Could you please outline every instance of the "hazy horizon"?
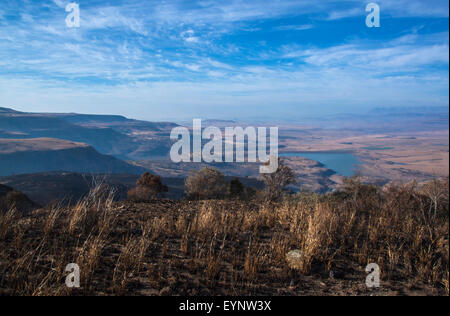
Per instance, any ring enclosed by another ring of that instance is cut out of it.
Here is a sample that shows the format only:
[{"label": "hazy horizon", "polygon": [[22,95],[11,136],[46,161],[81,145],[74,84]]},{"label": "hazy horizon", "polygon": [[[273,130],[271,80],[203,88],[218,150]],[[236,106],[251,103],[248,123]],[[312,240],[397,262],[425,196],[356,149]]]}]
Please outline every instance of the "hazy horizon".
[{"label": "hazy horizon", "polygon": [[[330,112],[325,114],[311,113],[303,115],[298,114],[287,117],[281,115],[264,116],[255,114],[247,116],[221,116],[217,114],[209,115],[190,116],[175,118],[167,117],[158,120],[162,121],[177,123],[191,123],[193,119],[201,119],[204,121],[226,121],[245,122],[249,123],[253,122],[268,123],[299,123],[304,124],[309,120],[318,120],[322,118],[327,119],[342,118],[347,116],[350,121],[354,116],[366,118],[374,117],[378,114],[384,114],[391,113],[396,114],[400,113],[409,114],[415,114],[419,113],[424,115],[435,114],[449,116],[449,108],[444,106],[424,107],[406,107],[375,107],[359,111],[335,112]],[[20,112],[41,114],[67,114],[121,116],[130,119],[146,121],[156,121],[159,119],[145,118],[141,117],[137,114],[129,116],[122,112],[101,112],[95,111],[85,112],[73,111],[69,112],[53,111],[49,112],[29,111],[23,111],[18,107],[10,107],[0,105],[0,109],[8,109]]]}]

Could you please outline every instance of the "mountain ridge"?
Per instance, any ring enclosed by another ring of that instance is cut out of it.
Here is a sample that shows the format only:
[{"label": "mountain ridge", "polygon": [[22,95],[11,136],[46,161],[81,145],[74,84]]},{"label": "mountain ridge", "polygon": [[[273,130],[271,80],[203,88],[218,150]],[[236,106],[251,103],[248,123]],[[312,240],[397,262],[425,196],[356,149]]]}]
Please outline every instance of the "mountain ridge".
[{"label": "mountain ridge", "polygon": [[55,138],[85,143],[93,147],[102,154],[111,155],[123,160],[135,160],[146,159],[153,156],[164,156],[169,152],[171,144],[169,136],[171,129],[179,125],[174,123],[164,122],[151,122],[135,120],[118,115],[99,115],[68,113],[26,113],[7,108],[0,108],[0,138],[16,139],[45,138]]},{"label": "mountain ridge", "polygon": [[87,172],[94,173],[121,173],[140,174],[148,170],[144,168],[132,165],[111,156],[101,154],[92,147],[85,144],[70,142],[58,139],[40,138],[35,139],[18,139],[14,140],[8,139],[0,139],[0,176],[8,176],[16,174],[22,174],[51,171]]}]

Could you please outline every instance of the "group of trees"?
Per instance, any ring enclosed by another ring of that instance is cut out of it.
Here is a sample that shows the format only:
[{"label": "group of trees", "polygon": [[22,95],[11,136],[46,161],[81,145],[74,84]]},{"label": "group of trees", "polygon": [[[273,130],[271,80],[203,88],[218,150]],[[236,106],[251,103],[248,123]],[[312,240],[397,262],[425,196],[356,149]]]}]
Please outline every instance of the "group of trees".
[{"label": "group of trees", "polygon": [[[226,198],[237,199],[250,199],[255,197],[266,200],[273,201],[280,200],[285,189],[288,185],[296,182],[294,172],[280,160],[278,169],[275,173],[263,175],[263,180],[266,188],[258,193],[254,188],[246,187],[237,177],[228,182],[223,174],[217,170],[209,167],[193,173],[185,180],[185,191],[187,198],[196,200],[209,199],[222,199]],[[147,173],[145,173],[141,178],[137,180],[136,187],[128,192],[128,196],[130,200],[139,201],[146,201],[155,199],[163,196],[169,190],[162,182],[161,177]]]},{"label": "group of trees", "polygon": [[185,181],[185,190],[187,198],[196,200],[211,199],[222,199],[226,198],[237,199],[251,199],[256,193],[254,189],[250,187],[245,187],[239,179],[240,178],[235,178],[228,182],[226,180],[224,175],[216,169],[210,168],[206,168],[197,172],[193,172]]}]

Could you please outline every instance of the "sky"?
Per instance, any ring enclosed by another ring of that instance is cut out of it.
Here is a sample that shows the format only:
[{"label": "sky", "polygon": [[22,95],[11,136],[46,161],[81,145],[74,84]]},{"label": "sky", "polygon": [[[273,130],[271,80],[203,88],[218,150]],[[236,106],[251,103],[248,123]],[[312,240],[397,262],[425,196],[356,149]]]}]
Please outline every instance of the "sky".
[{"label": "sky", "polygon": [[[77,0],[80,10],[80,28],[69,28],[65,21],[68,14],[64,8],[74,0],[8,0],[0,2],[0,106],[33,112],[70,112],[124,115],[128,117],[149,120],[190,120],[194,118],[234,119],[257,118],[299,118],[310,115],[318,116],[336,113],[363,113],[377,107],[449,106],[449,4],[447,0],[377,0],[373,1],[293,0],[188,0],[145,1],[127,0]],[[366,6],[370,1],[380,5],[380,28],[367,28],[366,23]]]}]

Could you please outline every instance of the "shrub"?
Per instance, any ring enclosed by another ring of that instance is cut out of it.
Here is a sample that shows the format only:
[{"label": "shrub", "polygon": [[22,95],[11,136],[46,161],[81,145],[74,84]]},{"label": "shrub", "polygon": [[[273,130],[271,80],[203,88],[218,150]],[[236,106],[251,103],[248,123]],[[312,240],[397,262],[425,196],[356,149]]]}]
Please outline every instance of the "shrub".
[{"label": "shrub", "polygon": [[248,200],[254,199],[257,194],[257,190],[255,188],[251,187],[246,187],[245,190],[245,198]]},{"label": "shrub", "polygon": [[223,198],[225,195],[227,190],[227,186],[224,175],[216,169],[208,168],[208,167],[195,173],[193,173],[186,179],[185,184],[185,189],[187,197],[191,199],[214,199]]},{"label": "shrub", "polygon": [[228,187],[228,193],[231,198],[243,198],[245,194],[245,187],[242,183],[238,178],[235,178],[231,180]]},{"label": "shrub", "polygon": [[132,200],[143,201],[147,201],[155,199],[161,196],[162,193],[168,192],[168,187],[162,183],[162,180],[160,176],[153,175],[147,172],[138,179],[136,183],[136,188],[132,189],[128,192],[128,199]]},{"label": "shrub", "polygon": [[284,164],[284,163],[280,158],[279,160],[278,167],[277,171],[271,174],[264,174],[263,177],[266,187],[264,191],[264,199],[271,201],[276,201],[280,200],[283,192],[288,185],[296,183],[296,178],[294,173],[291,168]]},{"label": "shrub", "polygon": [[345,194],[347,198],[348,197],[352,197],[354,199],[366,199],[372,196],[378,196],[380,192],[380,188],[372,184],[364,184],[361,180],[361,178],[357,176],[354,176],[349,178],[344,178],[343,183],[340,188],[340,192]]}]

